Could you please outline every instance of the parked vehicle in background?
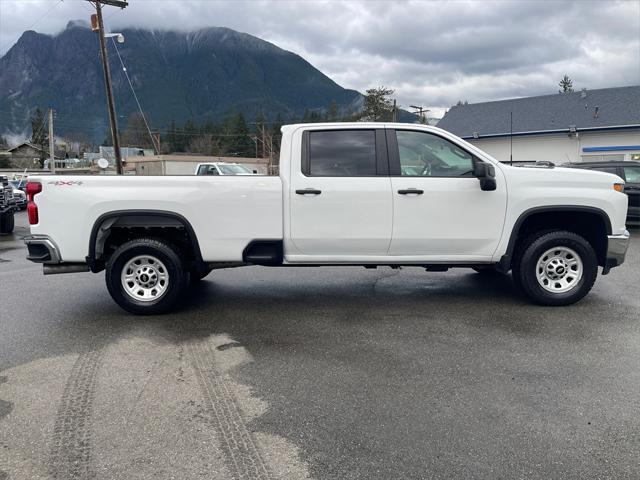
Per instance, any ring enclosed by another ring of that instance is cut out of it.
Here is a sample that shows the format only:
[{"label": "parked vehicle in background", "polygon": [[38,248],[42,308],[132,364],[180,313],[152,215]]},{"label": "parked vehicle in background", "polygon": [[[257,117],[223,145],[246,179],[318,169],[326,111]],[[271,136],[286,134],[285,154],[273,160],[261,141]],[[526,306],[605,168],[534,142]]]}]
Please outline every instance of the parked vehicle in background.
[{"label": "parked vehicle in background", "polygon": [[9,182],[7,176],[0,176],[0,234],[9,234],[13,232],[14,228],[14,213],[17,207],[16,207],[13,190],[13,186]]},{"label": "parked vehicle in background", "polygon": [[25,178],[23,179],[15,180],[10,180],[9,183],[16,189],[20,190],[26,194],[26,189],[27,179]]},{"label": "parked vehicle in background", "polygon": [[628,225],[640,227],[640,161],[605,161],[601,162],[591,162],[571,163],[563,165],[563,167],[575,168],[600,171],[617,175],[625,180],[624,192],[628,197],[628,211],[626,221]]},{"label": "parked vehicle in background", "polygon": [[256,175],[257,173],[244,165],[236,163],[213,162],[211,163],[201,163],[197,165],[195,173],[197,175],[229,176],[230,175]]},{"label": "parked vehicle in background", "polygon": [[17,188],[12,186],[15,206],[17,210],[24,210],[27,208],[27,204],[26,193],[23,191]]},{"label": "parked vehicle in background", "polygon": [[44,274],[106,270],[106,285],[112,297],[123,309],[136,314],[163,313],[181,298],[185,288],[214,269],[253,265],[278,266],[414,266],[437,272],[456,267],[512,272],[515,283],[532,301],[545,305],[567,305],[577,302],[591,290],[601,266],[603,275],[624,262],[630,236],[624,225],[628,204],[619,176],[593,171],[577,171],[545,165],[518,167],[502,164],[475,146],[446,131],[427,125],[384,123],[320,123],[283,126],[279,176],[174,176],[168,194],[166,177],[112,176],[31,176],[27,188],[31,235],[25,238],[30,260],[44,264]]}]

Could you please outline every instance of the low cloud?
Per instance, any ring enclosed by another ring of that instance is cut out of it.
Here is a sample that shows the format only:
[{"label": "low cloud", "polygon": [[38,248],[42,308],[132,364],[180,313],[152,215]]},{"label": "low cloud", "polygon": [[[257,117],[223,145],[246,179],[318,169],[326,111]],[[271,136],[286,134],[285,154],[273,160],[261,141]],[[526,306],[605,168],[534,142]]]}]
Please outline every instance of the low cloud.
[{"label": "low cloud", "polygon": [[[369,1],[245,1],[132,0],[126,10],[105,7],[107,28],[136,27],[154,29],[192,30],[212,26],[224,26],[252,34],[299,54],[343,86],[363,91],[373,86],[384,85],[395,89],[399,103],[427,105],[438,113],[461,99],[473,102],[556,92],[559,79],[566,73],[573,78],[575,87],[596,88],[640,84],[640,1],[442,1],[373,2]],[[75,0],[1,0],[0,5],[0,54],[4,54],[26,28],[50,34],[62,30],[70,19],[89,18],[92,8],[88,2]]]}]

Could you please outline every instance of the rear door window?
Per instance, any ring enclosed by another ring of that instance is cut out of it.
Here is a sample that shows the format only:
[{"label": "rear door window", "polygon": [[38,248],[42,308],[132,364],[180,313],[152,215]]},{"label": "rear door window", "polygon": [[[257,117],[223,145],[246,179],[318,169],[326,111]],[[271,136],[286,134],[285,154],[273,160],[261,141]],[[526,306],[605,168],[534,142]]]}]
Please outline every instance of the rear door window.
[{"label": "rear door window", "polygon": [[375,130],[359,130],[309,131],[309,176],[336,176],[343,177],[376,176],[376,134]]}]

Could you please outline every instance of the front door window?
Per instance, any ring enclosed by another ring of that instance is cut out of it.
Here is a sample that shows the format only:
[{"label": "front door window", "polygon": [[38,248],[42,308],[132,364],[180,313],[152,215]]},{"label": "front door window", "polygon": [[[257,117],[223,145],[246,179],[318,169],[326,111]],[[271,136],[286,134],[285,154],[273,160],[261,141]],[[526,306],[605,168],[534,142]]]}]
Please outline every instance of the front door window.
[{"label": "front door window", "polygon": [[397,130],[397,138],[401,170],[401,176],[441,177],[473,176],[473,156],[447,140],[438,136],[426,132],[408,131]]}]

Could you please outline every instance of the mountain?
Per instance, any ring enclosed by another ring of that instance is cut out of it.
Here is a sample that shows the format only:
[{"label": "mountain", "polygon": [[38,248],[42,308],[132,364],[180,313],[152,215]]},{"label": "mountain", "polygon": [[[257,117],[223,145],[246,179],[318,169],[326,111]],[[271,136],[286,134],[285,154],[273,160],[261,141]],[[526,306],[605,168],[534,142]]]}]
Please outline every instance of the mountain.
[{"label": "mountain", "polygon": [[[125,40],[118,48],[139,98],[153,128],[165,128],[173,119],[180,124],[191,117],[199,122],[220,120],[232,112],[243,112],[250,122],[259,111],[272,116],[281,113],[285,119],[301,116],[305,110],[325,111],[334,101],[341,111],[360,109],[363,96],[356,91],[344,89],[299,56],[251,35],[224,28],[214,27],[187,33],[133,29],[122,30]],[[19,40],[0,60],[0,133],[30,132],[29,119],[36,107],[52,107],[56,110],[55,134],[76,134],[94,141],[101,141],[108,132],[108,119],[97,35],[81,22],[70,22],[65,30],[54,36],[25,31]],[[125,125],[126,119],[137,107],[113,44],[107,39],[117,112],[121,128]]]}]

